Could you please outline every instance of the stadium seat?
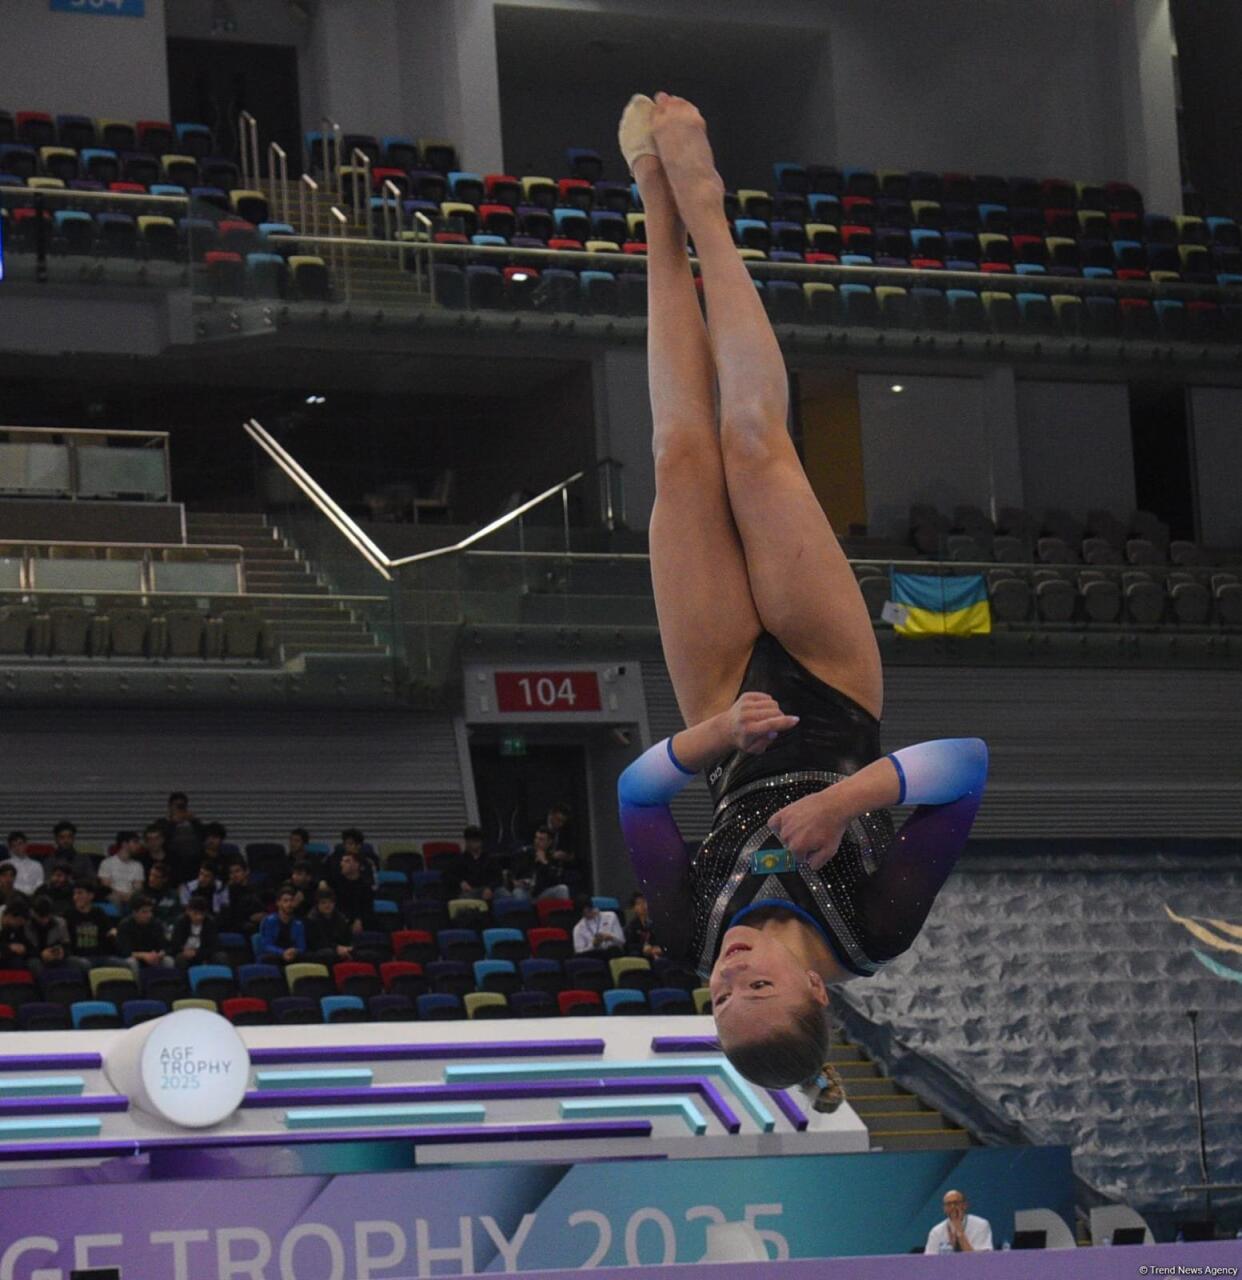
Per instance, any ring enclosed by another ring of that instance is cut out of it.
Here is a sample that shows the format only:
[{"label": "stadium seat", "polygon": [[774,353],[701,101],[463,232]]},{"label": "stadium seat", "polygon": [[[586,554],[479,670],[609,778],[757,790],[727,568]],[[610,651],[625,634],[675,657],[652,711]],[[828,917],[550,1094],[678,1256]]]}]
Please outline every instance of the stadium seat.
[{"label": "stadium seat", "polygon": [[302,300],[327,301],[331,296],[327,267],[322,258],[311,255],[292,255],[288,260],[291,282],[291,295]]},{"label": "stadium seat", "polygon": [[37,1001],[39,994],[34,977],[29,970],[0,970],[0,1003],[19,1009],[24,1003]]},{"label": "stadium seat", "polygon": [[371,996],[381,994],[381,980],[374,964],[355,961],[347,961],[334,964],[332,972],[337,991],[342,994],[356,996],[365,1001]]},{"label": "stadium seat", "polygon": [[427,992],[429,986],[421,964],[398,960],[380,964],[380,974],[384,992],[388,994],[404,996],[413,999]]},{"label": "stadium seat", "polygon": [[287,995],[273,1000],[270,1007],[273,1022],[277,1025],[313,1025],[322,1023],[323,1019],[322,1010],[317,1000],[308,996]]},{"label": "stadium seat", "polygon": [[121,1028],[122,1022],[116,1004],[110,1001],[100,1000],[90,1000],[74,1003],[69,1010],[74,1030],[96,1030]]},{"label": "stadium seat", "polygon": [[[64,1005],[37,1001],[28,1001],[15,1008],[17,1025],[20,1030],[66,1030],[72,1026],[70,1008]],[[10,1002],[4,1001],[5,1008],[13,1008]]]},{"label": "stadium seat", "polygon": [[870,285],[858,283],[843,283],[837,289],[842,321],[845,325],[875,327],[879,322],[879,316],[874,293]]},{"label": "stadium seat", "polygon": [[[128,968],[102,966],[89,971],[88,979],[93,1000],[109,1002],[118,1007],[126,1001],[140,996],[137,980]],[[3,974],[0,974],[0,998],[7,1003],[13,1003],[3,993]]]},{"label": "stadium seat", "polygon": [[610,960],[609,964],[614,986],[621,987],[631,987],[645,991],[650,989],[653,984],[653,976],[650,962],[642,957],[624,956]]},{"label": "stadium seat", "polygon": [[598,992],[581,990],[565,990],[558,993],[556,997],[561,1016],[594,1016],[604,1013],[602,997]]},{"label": "stadium seat", "polygon": [[972,289],[948,289],[945,295],[950,323],[951,327],[959,331],[981,330],[987,327],[985,312],[979,294]]},{"label": "stadium seat", "polygon": [[565,988],[566,983],[562,966],[557,960],[532,958],[519,961],[519,968],[523,989],[544,992],[555,994]]},{"label": "stadium seat", "polygon": [[363,1000],[356,995],[330,995],[320,998],[323,1023],[356,1023],[368,1021],[367,1009]]},{"label": "stadium seat", "polygon": [[428,962],[424,967],[424,973],[432,992],[455,994],[460,996],[474,989],[473,971],[469,962],[455,960],[438,960]]},{"label": "stadium seat", "polygon": [[647,995],[647,1002],[652,1013],[670,1016],[679,1015],[693,1015],[695,1010],[691,994],[679,988],[665,988],[653,988]]},{"label": "stadium seat", "polygon": [[415,1003],[411,997],[399,994],[381,994],[370,997],[367,1002],[367,1009],[370,1020],[377,1022],[401,1022],[417,1020],[417,1013]]},{"label": "stadium seat", "polygon": [[439,931],[436,938],[439,955],[447,960],[454,960],[469,963],[483,959],[485,955],[484,944],[477,931],[470,929],[453,928]]},{"label": "stadium seat", "polygon": [[554,997],[547,992],[522,990],[511,993],[508,997],[508,1003],[510,1016],[521,1018],[533,1018],[557,1016],[559,1011]]},{"label": "stadium seat", "polygon": [[607,966],[602,958],[590,956],[574,956],[564,961],[565,984],[570,988],[603,992],[612,985],[611,976]]},{"label": "stadium seat", "polygon": [[328,969],[324,964],[305,962],[296,962],[288,965],[285,970],[285,977],[290,995],[304,997],[316,1001],[327,995],[333,994],[334,986]]},{"label": "stadium seat", "polygon": [[142,998],[162,1001],[171,1006],[176,1001],[189,996],[189,986],[183,970],[173,968],[158,968],[146,967],[139,970],[139,982]]},{"label": "stadium seat", "polygon": [[505,1018],[509,1016],[508,1002],[504,994],[493,991],[474,991],[463,996],[463,1003],[468,1019],[494,1019]]},{"label": "stadium seat", "polygon": [[835,325],[839,320],[837,293],[835,285],[820,282],[805,282],[802,287],[806,302],[806,310],[811,323]]},{"label": "stadium seat", "polygon": [[465,1015],[461,999],[456,995],[440,993],[429,993],[417,996],[416,1005],[418,1016],[421,1020],[432,1021],[461,1020]]},{"label": "stadium seat", "polygon": [[193,995],[197,997],[214,1000],[218,1004],[224,999],[236,994],[236,981],[232,969],[225,965],[211,964],[203,964],[190,967],[187,975]]},{"label": "stadium seat", "polygon": [[473,965],[475,985],[479,991],[493,991],[507,995],[519,988],[520,980],[515,964],[507,960],[478,960]]},{"label": "stadium seat", "polygon": [[95,246],[95,225],[91,214],[80,210],[60,209],[53,212],[54,246],[57,252],[76,255],[87,255],[93,253]]},{"label": "stadium seat", "polygon": [[609,1015],[629,1015],[647,1013],[647,999],[642,991],[630,988],[605,990],[602,994],[605,1012]]},{"label": "stadium seat", "polygon": [[[498,899],[494,898],[492,902],[492,914],[498,926],[524,933],[529,928],[537,927],[539,922],[537,914],[529,901],[522,899]],[[519,956],[500,956],[495,958],[522,959],[526,952]],[[488,939],[488,931],[484,931],[483,937],[486,947]],[[490,949],[488,958],[493,958]]]},{"label": "stadium seat", "polygon": [[270,1025],[272,1020],[268,1002],[264,999],[247,996],[240,996],[222,1000],[220,1011],[222,1015],[235,1025],[244,1026],[253,1026]]},{"label": "stadium seat", "polygon": [[268,1003],[288,993],[288,986],[285,978],[280,969],[274,965],[261,963],[239,965],[237,973],[241,997],[257,999]]}]

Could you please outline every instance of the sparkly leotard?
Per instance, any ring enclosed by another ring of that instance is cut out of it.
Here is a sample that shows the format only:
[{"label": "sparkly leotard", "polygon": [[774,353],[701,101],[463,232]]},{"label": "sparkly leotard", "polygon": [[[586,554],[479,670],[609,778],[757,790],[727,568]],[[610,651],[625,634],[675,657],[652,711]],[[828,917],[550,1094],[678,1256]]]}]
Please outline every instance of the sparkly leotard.
[{"label": "sparkly leotard", "polygon": [[752,870],[755,853],[782,845],[767,827],[768,819],[787,804],[839,782],[880,757],[879,722],[861,706],[805,669],[767,632],[758,639],[738,694],[756,689],[771,695],[785,713],[800,717],[799,724],[758,755],[734,751],[707,770],[716,808],[710,833],[688,863],[682,851],[680,835],[666,806],[622,806],[622,819],[636,870],[659,921],[688,919],[689,929],[675,941],[667,925],[661,934],[704,978],[710,972],[729,923],[754,904],[786,905],[821,930],[841,965],[853,975],[868,977],[911,945],[964,844],[981,797],[982,786],[948,803],[921,805],[897,833],[887,809],[863,814],[851,823],[835,856],[817,872],[800,863],[791,871],[765,873]]}]

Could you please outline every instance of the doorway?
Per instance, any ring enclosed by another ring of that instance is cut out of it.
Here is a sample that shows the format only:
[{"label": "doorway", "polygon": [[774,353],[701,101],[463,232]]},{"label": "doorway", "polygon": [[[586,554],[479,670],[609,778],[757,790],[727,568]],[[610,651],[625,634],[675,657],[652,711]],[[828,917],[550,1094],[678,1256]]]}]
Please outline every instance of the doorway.
[{"label": "doorway", "polygon": [[1196,536],[1192,472],[1186,389],[1181,383],[1138,382],[1130,384],[1129,395],[1137,508],[1152,512],[1168,525],[1172,538],[1194,540]]},{"label": "doorway", "polygon": [[529,741],[515,733],[501,739],[477,741],[478,728],[472,730],[471,761],[485,842],[500,851],[509,851],[529,843],[535,828],[544,823],[549,809],[555,804],[567,804],[571,813],[572,849],[588,868],[591,851],[585,745]]},{"label": "doorway", "polygon": [[300,172],[302,152],[297,49],[291,46],[212,40],[173,38],[167,41],[171,115],[175,120],[202,123],[212,127],[220,155],[234,157],[238,149],[238,116],[245,109],[259,122],[261,162],[265,167],[267,143],[276,141],[290,158],[291,173]]}]

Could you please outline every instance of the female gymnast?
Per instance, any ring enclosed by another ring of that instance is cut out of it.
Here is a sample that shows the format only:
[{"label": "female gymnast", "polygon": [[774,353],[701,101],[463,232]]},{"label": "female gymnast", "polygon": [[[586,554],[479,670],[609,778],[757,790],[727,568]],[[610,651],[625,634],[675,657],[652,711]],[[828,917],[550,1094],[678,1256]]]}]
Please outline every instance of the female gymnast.
[{"label": "female gymnast", "polygon": [[[829,1044],[827,985],[870,975],[911,946],[969,833],[986,782],[987,750],[981,739],[924,742],[882,757],[878,744],[884,685],[875,633],[852,571],[803,471],[787,430],[787,374],[759,295],[733,243],[703,118],[690,102],[663,93],[632,98],[620,122],[620,144],[644,200],[648,248],[648,355],[657,495],[650,522],[652,576],[663,648],[686,729],[648,749],[618,780],[621,820],[634,866],[671,953],[688,959],[709,982],[717,1032],[724,1052],[749,1080],[769,1088],[823,1079]],[[696,854],[688,857],[668,801],[703,769],[716,807],[711,831]],[[706,300],[705,325],[685,244],[688,230],[699,260]],[[919,806],[896,834],[886,808],[905,802]]]}]

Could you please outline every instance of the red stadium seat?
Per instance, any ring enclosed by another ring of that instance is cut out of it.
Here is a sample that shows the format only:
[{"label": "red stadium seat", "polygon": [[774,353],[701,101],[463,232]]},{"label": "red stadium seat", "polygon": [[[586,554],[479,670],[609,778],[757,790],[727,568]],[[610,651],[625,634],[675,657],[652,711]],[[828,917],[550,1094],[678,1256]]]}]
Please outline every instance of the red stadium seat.
[{"label": "red stadium seat", "polygon": [[434,936],[429,932],[421,930],[400,930],[394,932],[391,937],[393,953],[397,960],[405,960],[421,964],[437,958],[438,952]]},{"label": "red stadium seat", "polygon": [[221,1004],[221,1012],[228,1020],[236,1025],[268,1025],[271,1021],[268,1003],[262,999],[254,997],[233,997],[224,1000]]},{"label": "red stadium seat", "polygon": [[532,954],[535,958],[564,959],[572,955],[572,943],[569,933],[559,928],[537,928],[528,931],[527,937],[531,946]]},{"label": "red stadium seat", "polygon": [[603,1001],[600,993],[584,990],[568,990],[557,993],[557,1002],[562,1016],[590,1016],[603,1014]]}]

